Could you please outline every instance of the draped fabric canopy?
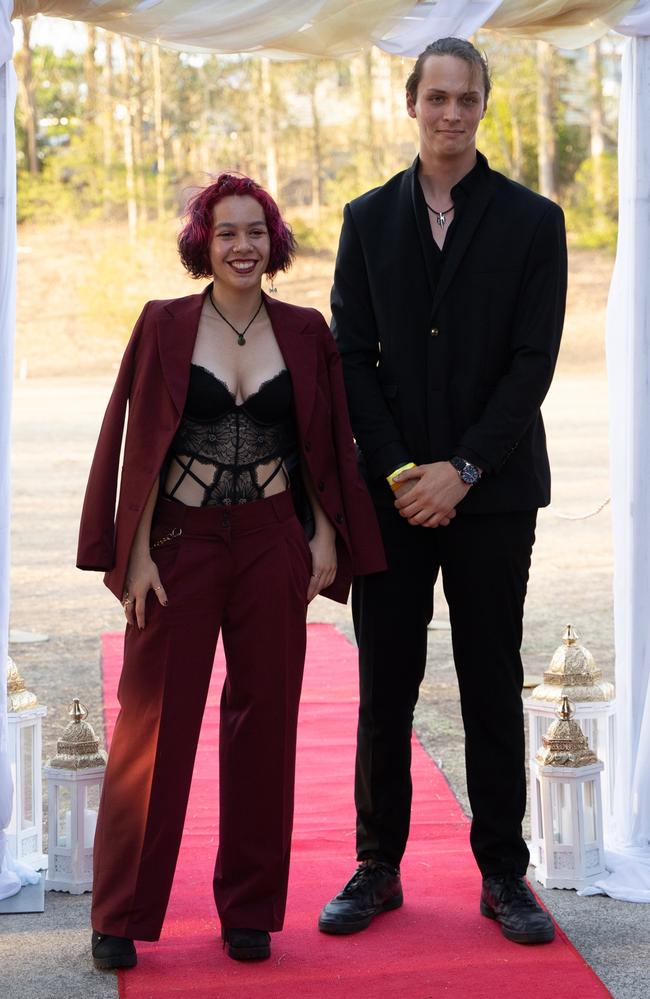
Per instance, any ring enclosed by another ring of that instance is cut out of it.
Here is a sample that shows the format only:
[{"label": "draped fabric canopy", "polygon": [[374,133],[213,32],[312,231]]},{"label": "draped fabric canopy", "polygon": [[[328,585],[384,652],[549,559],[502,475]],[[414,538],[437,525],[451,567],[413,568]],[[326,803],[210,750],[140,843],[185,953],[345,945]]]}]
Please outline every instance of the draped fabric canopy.
[{"label": "draped fabric canopy", "polygon": [[396,54],[415,55],[433,38],[456,34],[467,37],[481,27],[531,38],[542,38],[564,47],[578,47],[594,40],[613,27],[635,6],[634,0],[549,0],[536,4],[525,0],[443,0],[415,3],[409,0],[227,0],[126,0],[14,0],[14,17],[39,13],[92,23],[111,31],[124,33],[169,47],[225,53],[264,51],[286,56],[327,56],[333,58],[350,54],[371,43]]},{"label": "draped fabric canopy", "polygon": [[15,145],[13,129],[15,78],[11,63],[12,39],[11,18],[39,13],[87,22],[172,48],[223,53],[256,52],[291,58],[344,56],[372,44],[398,55],[415,55],[436,38],[452,35],[467,37],[482,27],[520,37],[544,39],[564,48],[587,45],[613,27],[629,36],[623,67],[619,153],[621,210],[616,264],[608,310],[607,333],[610,392],[613,514],[614,520],[616,669],[618,718],[615,825],[610,831],[610,845],[619,849],[620,864],[612,853],[614,873],[604,880],[601,889],[617,897],[650,902],[650,635],[646,611],[650,598],[650,483],[646,450],[650,431],[650,189],[650,0],[543,0],[441,0],[417,3],[407,0],[207,0],[0,0],[0,395],[0,898],[17,891],[21,883],[5,854],[3,832],[11,811],[12,791],[6,756],[6,657],[8,626],[9,510],[9,437],[15,307]]}]

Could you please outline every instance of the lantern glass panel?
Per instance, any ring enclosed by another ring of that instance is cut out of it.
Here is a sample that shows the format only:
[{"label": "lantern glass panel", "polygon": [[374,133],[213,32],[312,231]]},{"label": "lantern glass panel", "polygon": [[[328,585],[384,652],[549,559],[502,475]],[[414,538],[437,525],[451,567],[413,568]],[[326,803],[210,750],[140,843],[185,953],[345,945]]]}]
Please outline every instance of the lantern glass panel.
[{"label": "lantern glass panel", "polygon": [[594,781],[587,781],[582,785],[584,822],[585,842],[594,844],[597,840],[596,811],[596,791]]},{"label": "lantern glass panel", "polygon": [[568,784],[551,782],[550,786],[553,823],[553,838],[555,843],[559,845],[571,844],[572,839],[571,793]]},{"label": "lantern glass panel", "polygon": [[89,848],[93,847],[96,826],[100,795],[100,784],[85,785],[84,792],[84,847]]},{"label": "lantern glass panel", "polygon": [[57,818],[56,845],[60,847],[69,848],[71,845],[71,812],[72,808],[71,789],[68,787],[59,785],[57,788]]},{"label": "lantern glass panel", "polygon": [[21,787],[22,807],[21,826],[23,830],[34,825],[35,819],[34,754],[34,726],[20,728]]}]

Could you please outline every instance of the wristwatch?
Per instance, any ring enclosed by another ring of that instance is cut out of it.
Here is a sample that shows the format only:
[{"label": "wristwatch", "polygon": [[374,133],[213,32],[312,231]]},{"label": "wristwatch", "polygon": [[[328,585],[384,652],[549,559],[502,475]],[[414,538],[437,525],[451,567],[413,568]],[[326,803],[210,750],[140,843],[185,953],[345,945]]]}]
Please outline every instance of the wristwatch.
[{"label": "wristwatch", "polygon": [[458,473],[461,480],[466,484],[471,486],[478,482],[482,475],[482,469],[466,460],[458,456],[453,456],[450,460],[451,465],[455,468]]}]

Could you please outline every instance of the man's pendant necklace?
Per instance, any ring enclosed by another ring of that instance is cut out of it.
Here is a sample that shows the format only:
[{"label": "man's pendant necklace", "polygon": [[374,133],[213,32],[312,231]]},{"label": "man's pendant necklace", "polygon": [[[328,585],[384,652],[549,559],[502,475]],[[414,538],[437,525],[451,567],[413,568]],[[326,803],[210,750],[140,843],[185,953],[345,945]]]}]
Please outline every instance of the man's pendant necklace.
[{"label": "man's pendant necklace", "polygon": [[245,334],[246,334],[260,312],[263,304],[263,299],[260,300],[260,303],[255,313],[250,320],[243,331],[237,330],[234,326],[222,313],[217,306],[214,300],[211,287],[209,294],[211,303],[214,309],[220,317],[233,331],[237,336],[239,345],[242,346],[246,344]]},{"label": "man's pendant necklace", "polygon": [[455,209],[453,204],[447,209],[440,211],[434,208],[425,202],[426,205],[429,211],[436,215],[436,220],[438,224],[443,230],[446,224],[446,215]]}]

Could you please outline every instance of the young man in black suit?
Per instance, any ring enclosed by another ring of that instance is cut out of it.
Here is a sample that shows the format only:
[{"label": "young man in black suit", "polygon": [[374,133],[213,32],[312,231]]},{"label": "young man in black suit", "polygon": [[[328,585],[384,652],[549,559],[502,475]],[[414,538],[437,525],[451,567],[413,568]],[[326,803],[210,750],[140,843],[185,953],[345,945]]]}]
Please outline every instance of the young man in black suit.
[{"label": "young man in black suit", "polygon": [[440,571],[449,608],[466,741],[467,784],[472,809],[471,846],[483,877],[480,912],[498,921],[505,936],[518,943],[542,943],[554,938],[553,922],[536,901],[524,879],[530,857],[521,831],[526,795],[520,647],[524,603],[538,508],[550,502],[550,474],[540,407],[551,381],[562,332],[566,287],[566,244],[562,211],[555,204],[494,172],[476,148],[476,133],[486,108],[491,83],[484,58],[469,42],[450,37],[433,43],[421,54],[407,83],[407,110],[419,127],[419,155],[410,168],[345,206],[332,298],[333,328],[342,357],[352,425],[380,522],[389,571],[360,579],[353,589],[353,612],[360,653],[360,703],[355,788],[358,869],[343,890],[322,909],[320,930],[341,935],[365,929],[376,914],[402,905],[399,865],[407,842],[411,807],[410,745],[413,714],[426,664],[427,628],[433,613],[433,586]]}]

